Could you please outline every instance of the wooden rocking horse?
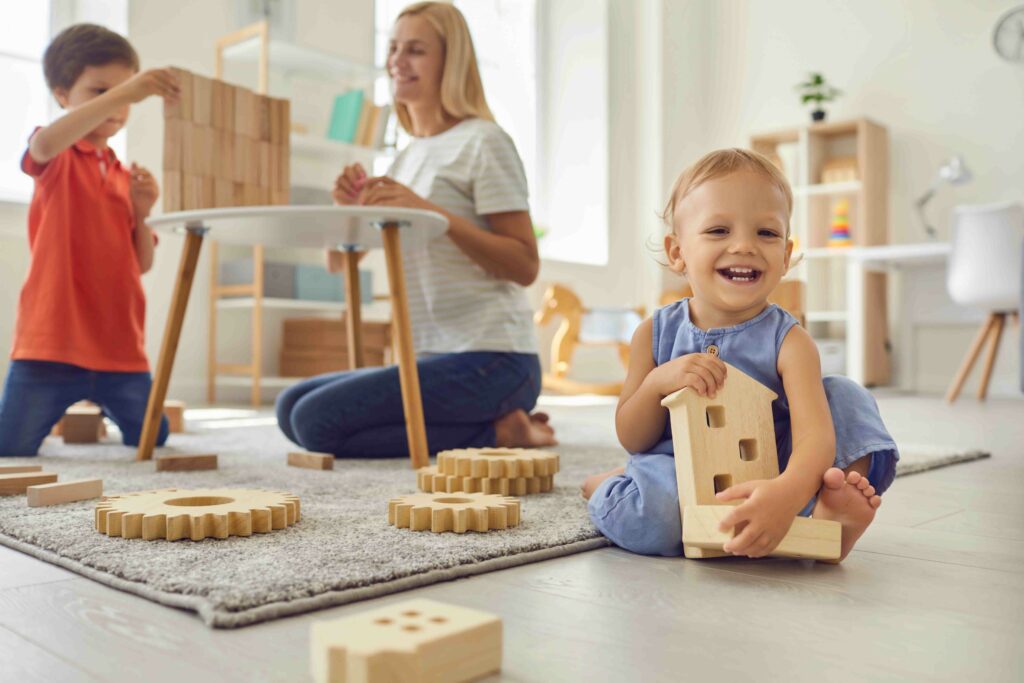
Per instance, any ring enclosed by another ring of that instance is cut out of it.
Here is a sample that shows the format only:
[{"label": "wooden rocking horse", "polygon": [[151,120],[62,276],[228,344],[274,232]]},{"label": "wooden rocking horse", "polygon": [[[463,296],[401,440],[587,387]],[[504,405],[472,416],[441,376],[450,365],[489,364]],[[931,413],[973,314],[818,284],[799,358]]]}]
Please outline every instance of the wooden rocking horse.
[{"label": "wooden rocking horse", "polygon": [[604,383],[576,381],[568,377],[573,355],[577,345],[613,345],[617,347],[619,358],[624,367],[628,367],[630,342],[633,332],[644,316],[644,308],[610,308],[586,309],[577,295],[563,284],[552,284],[546,291],[540,308],[533,317],[536,325],[544,326],[560,315],[562,321],[552,340],[549,372],[543,375],[543,387],[554,392],[568,394],[580,394],[619,395],[622,387],[621,381]]}]

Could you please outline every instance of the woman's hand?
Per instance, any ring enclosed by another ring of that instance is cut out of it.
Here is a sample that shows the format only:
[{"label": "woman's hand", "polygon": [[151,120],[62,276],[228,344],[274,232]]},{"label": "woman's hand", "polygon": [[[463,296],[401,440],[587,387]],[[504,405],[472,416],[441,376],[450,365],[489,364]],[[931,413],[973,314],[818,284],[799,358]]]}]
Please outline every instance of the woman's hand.
[{"label": "woman's hand", "polygon": [[366,180],[360,199],[361,204],[371,206],[376,205],[406,208],[423,209],[438,211],[438,207],[418,195],[406,186],[386,176],[379,176]]},{"label": "woman's hand", "polygon": [[367,175],[362,165],[357,163],[346,166],[336,180],[332,195],[336,204],[343,205],[356,205],[361,203],[360,196],[367,181]]},{"label": "woman's hand", "polygon": [[658,394],[664,397],[678,390],[688,387],[696,391],[699,395],[714,398],[717,391],[723,386],[726,376],[726,366],[720,358],[706,353],[692,353],[677,358],[657,367],[648,375],[654,383]]}]

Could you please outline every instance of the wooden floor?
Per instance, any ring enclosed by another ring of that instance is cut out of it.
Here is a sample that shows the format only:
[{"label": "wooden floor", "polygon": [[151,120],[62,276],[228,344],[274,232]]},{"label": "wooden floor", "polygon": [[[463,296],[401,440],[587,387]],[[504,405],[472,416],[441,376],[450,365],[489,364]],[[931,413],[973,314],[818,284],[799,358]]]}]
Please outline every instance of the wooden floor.
[{"label": "wooden floor", "polygon": [[429,587],[372,601],[233,631],[211,631],[192,615],[125,594],[0,546],[0,681],[299,681],[308,679],[308,632],[311,621],[344,615],[417,595],[492,611],[504,618],[504,674],[487,680],[528,681],[665,681],[698,680],[871,681],[904,680],[1023,681],[1024,672],[1024,401],[992,401],[982,407],[968,398],[954,411],[935,399],[889,396],[878,400],[897,441],[990,448],[992,459],[901,478],[885,498],[878,519],[845,564],[835,567],[796,562],[732,560],[706,562],[639,557],[611,548]]}]

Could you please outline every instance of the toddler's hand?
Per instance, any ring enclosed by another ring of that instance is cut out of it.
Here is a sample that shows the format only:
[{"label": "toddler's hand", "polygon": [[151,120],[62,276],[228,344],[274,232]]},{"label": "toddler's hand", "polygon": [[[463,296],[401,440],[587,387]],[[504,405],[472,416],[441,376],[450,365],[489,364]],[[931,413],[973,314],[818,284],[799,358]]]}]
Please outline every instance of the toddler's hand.
[{"label": "toddler's hand", "polygon": [[782,480],[777,478],[770,480],[755,480],[733,486],[715,495],[719,502],[746,499],[743,503],[736,507],[721,521],[720,530],[725,531],[735,527],[736,533],[723,547],[724,551],[737,555],[743,555],[754,558],[766,556],[776,548],[789,530],[804,501],[797,500]]},{"label": "toddler's hand", "polygon": [[153,206],[159,196],[159,188],[155,179],[147,169],[132,163],[130,169],[131,178],[130,185],[130,196],[137,221],[141,221],[148,217]]},{"label": "toddler's hand", "polygon": [[663,397],[688,386],[702,396],[714,398],[718,389],[723,386],[726,376],[726,365],[718,357],[705,353],[692,353],[672,360],[656,368],[658,393]]},{"label": "toddler's hand", "polygon": [[352,205],[359,204],[359,197],[366,183],[367,175],[364,169],[359,163],[346,166],[336,180],[332,195],[336,203],[342,205]]},{"label": "toddler's hand", "polygon": [[180,87],[177,77],[170,68],[158,68],[142,71],[116,87],[127,96],[130,103],[137,103],[148,97],[156,95],[172,101],[177,99],[180,95]]}]

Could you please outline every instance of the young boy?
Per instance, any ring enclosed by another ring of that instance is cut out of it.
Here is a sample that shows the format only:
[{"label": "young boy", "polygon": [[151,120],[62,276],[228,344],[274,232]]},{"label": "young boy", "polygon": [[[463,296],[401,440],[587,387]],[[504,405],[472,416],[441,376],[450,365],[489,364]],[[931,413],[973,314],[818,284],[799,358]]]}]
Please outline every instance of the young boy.
[{"label": "young boy", "polygon": [[[125,125],[130,105],[153,95],[174,99],[179,94],[176,79],[167,68],[140,72],[137,53],[123,37],[97,25],[78,24],[60,33],[46,50],[43,68],[49,89],[66,113],[58,120],[33,132],[20,166],[35,182],[28,223],[31,263],[20,297],[10,366],[0,403],[0,456],[34,455],[52,426],[70,405],[85,398],[95,402],[120,427],[125,445],[137,445],[151,382],[144,346],[145,301],[140,276],[152,266],[155,238],[145,221],[159,194],[154,177],[142,167],[124,168],[106,142]],[[164,443],[169,428],[164,418],[157,443]]]}]

